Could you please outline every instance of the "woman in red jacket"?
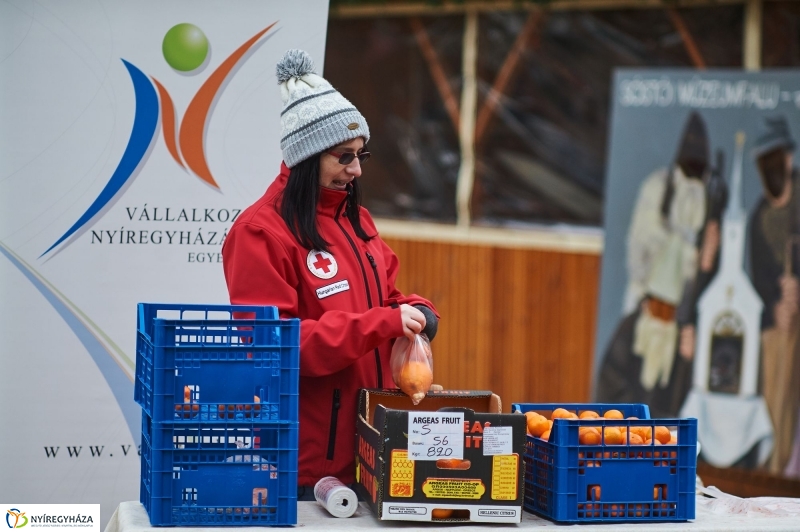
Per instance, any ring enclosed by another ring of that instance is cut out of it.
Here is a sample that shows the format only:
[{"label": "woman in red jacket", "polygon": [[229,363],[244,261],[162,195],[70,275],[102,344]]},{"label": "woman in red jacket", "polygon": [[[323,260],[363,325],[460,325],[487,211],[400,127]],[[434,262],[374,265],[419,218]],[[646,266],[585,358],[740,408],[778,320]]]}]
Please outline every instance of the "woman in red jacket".
[{"label": "woman in red jacket", "polygon": [[370,154],[365,148],[370,133],[364,116],[323,78],[313,73],[313,62],[305,52],[291,49],[278,64],[277,71],[284,107],[281,117],[283,162],[279,175],[260,199],[244,211],[233,225],[223,246],[223,267],[232,304],[275,305],[283,318],[300,318],[300,422],[298,498],[314,499],[311,488],[320,478],[331,475],[350,485],[355,479],[354,452],[358,389],[394,387],[389,364],[392,339],[424,332],[432,339],[439,322],[432,303],[416,295],[405,296],[394,287],[400,262],[390,248],[382,241],[367,210],[360,206],[359,175]]}]

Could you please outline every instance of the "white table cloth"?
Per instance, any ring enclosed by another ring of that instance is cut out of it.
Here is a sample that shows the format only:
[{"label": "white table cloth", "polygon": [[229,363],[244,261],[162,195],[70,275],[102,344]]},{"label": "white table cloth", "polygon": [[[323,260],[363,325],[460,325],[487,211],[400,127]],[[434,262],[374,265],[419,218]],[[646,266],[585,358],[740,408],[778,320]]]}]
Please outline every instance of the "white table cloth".
[{"label": "white table cloth", "polygon": [[[298,503],[298,530],[334,532],[364,529],[394,528],[430,531],[448,530],[453,532],[476,531],[487,531],[495,529],[515,530],[522,529],[562,528],[567,525],[559,525],[525,511],[520,524],[495,524],[455,525],[377,520],[367,506],[362,502],[354,517],[341,519],[333,517],[317,503],[304,501]],[[672,523],[588,524],[574,525],[579,532],[599,530],[607,531],[621,529],[652,531],[670,530],[705,531],[785,531],[797,532],[800,528],[800,517],[766,517],[717,515],[698,505],[695,521]],[[123,502],[115,511],[104,532],[147,532],[164,531],[164,527],[152,528],[145,510],[139,502]],[[220,532],[221,527],[187,528],[181,530],[209,532]],[[238,527],[237,530],[280,530],[285,528]],[[223,527],[229,530],[234,527]]]}]

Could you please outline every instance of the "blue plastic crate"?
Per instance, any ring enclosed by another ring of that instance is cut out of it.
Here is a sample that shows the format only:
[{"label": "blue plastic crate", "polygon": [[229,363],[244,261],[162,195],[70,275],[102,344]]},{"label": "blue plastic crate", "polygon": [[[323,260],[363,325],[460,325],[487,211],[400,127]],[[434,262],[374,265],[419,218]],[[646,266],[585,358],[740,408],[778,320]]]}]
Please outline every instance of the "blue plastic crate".
[{"label": "blue plastic crate", "polygon": [[[573,411],[593,410],[601,415],[611,409],[620,410],[626,418],[633,416],[641,419],[611,419],[555,420],[548,441],[528,435],[525,458],[525,493],[524,506],[527,510],[559,522],[617,522],[684,521],[695,518],[695,499],[697,419],[649,419],[649,407],[641,404],[537,404],[513,403],[511,411],[535,411],[547,416],[557,407]],[[603,427],[608,426],[627,428],[646,425],[655,433],[655,426],[665,426],[677,433],[677,445],[607,445],[604,441],[599,445],[583,445],[579,443],[579,428],[587,426]]]},{"label": "blue plastic crate", "polygon": [[[299,319],[279,320],[275,307],[242,306],[149,304],[139,303],[138,309],[135,399],[149,416],[159,422],[227,422],[231,421],[294,422],[298,420],[299,356]],[[247,313],[253,319],[234,319],[234,313]]]},{"label": "blue plastic crate", "polygon": [[[201,424],[194,429],[175,423],[156,423],[143,413],[141,457],[140,501],[147,510],[152,526],[271,526],[297,524],[297,504],[298,424],[232,423],[226,426]],[[163,439],[168,431],[174,431],[173,444],[161,449],[154,442],[154,435]],[[214,434],[205,434],[206,429]]]}]

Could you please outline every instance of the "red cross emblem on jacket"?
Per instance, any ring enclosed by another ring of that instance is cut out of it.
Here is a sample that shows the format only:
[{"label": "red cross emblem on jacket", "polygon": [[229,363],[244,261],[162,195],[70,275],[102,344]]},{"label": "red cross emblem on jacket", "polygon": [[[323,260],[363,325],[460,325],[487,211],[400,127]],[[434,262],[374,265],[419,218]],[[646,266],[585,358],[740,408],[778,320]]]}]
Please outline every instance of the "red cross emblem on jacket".
[{"label": "red cross emblem on jacket", "polygon": [[307,265],[312,274],[322,279],[329,279],[335,276],[338,271],[338,266],[334,257],[329,253],[322,251],[312,250],[308,253],[307,260]]}]

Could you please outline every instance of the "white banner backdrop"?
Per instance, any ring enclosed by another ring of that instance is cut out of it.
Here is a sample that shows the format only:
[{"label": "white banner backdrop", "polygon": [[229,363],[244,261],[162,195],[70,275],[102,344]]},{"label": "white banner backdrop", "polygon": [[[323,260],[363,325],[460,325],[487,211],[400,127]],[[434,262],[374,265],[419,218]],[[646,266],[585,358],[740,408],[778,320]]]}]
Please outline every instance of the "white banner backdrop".
[{"label": "white banner backdrop", "polygon": [[33,503],[102,503],[103,528],[118,502],[139,499],[140,408],[133,402],[136,302],[228,303],[221,262],[221,243],[237,214],[261,195],[280,168],[280,95],[274,65],[288,48],[305,48],[322,68],[328,10],[328,0],[240,0],[233,2],[194,0],[5,0],[0,3],[0,376],[0,500]]}]

